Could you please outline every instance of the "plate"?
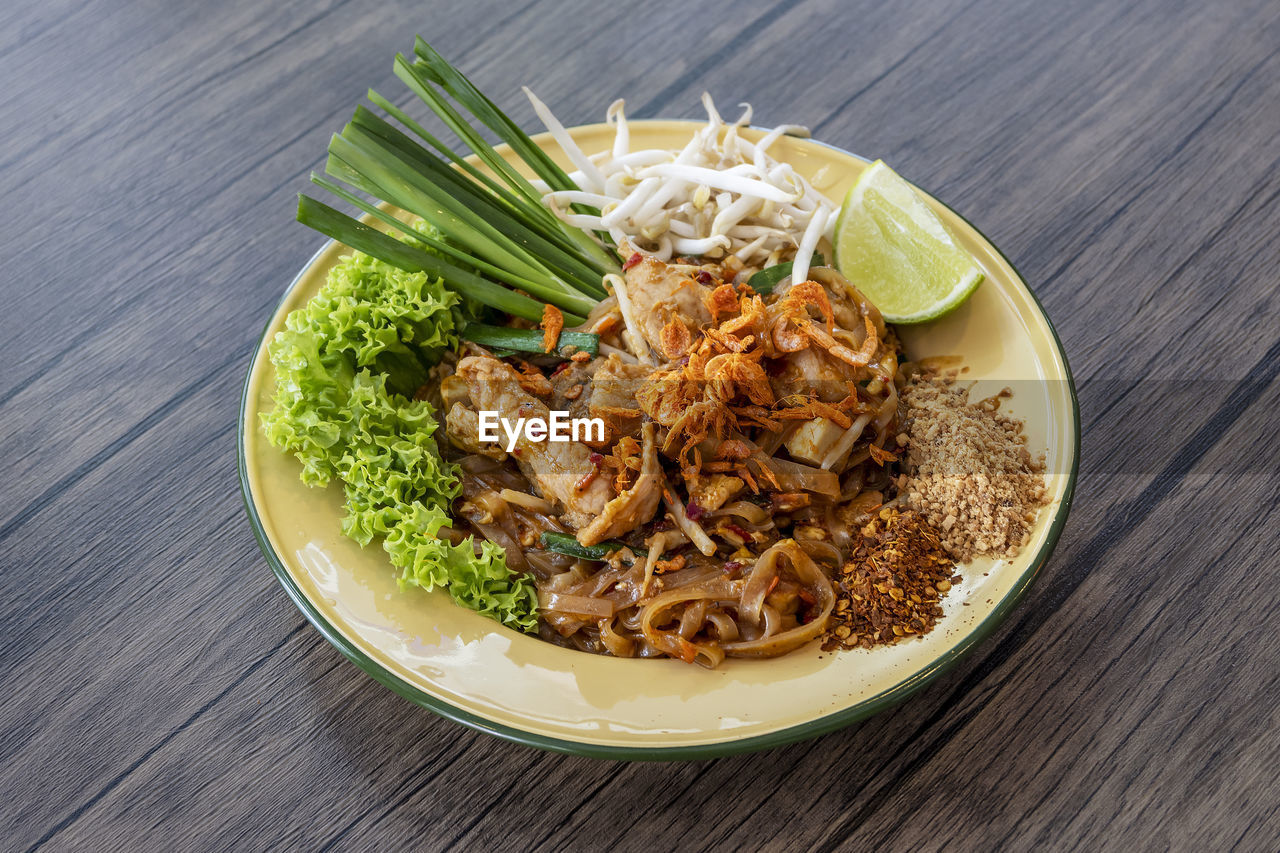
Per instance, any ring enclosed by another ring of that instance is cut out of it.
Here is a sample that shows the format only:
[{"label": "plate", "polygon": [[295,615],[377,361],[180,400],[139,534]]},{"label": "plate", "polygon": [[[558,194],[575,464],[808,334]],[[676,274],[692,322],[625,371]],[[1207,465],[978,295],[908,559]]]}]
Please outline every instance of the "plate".
[{"label": "plate", "polygon": [[[815,645],[771,660],[728,660],[714,671],[672,660],[608,658],[565,649],[516,632],[453,604],[444,591],[399,590],[381,547],[362,548],[340,535],[341,488],[313,489],[301,484],[297,460],[269,446],[258,427],[258,413],[269,407],[275,379],[265,348],[288,314],[314,295],[346,247],[329,242],[293,280],[258,344],[243,392],[239,437],[239,465],[244,499],[256,538],[284,589],[315,627],[348,658],[376,680],[412,701],[457,722],[523,744],[579,755],[631,759],[692,759],[760,749],[824,734],[890,707],[937,677],[987,636],[1018,602],[1048,559],[1068,515],[1080,451],[1078,405],[1065,353],[1044,311],[1011,264],[976,229],[943,204],[930,200],[939,214],[985,269],[987,278],[968,302],[938,322],[900,330],[910,356],[959,355],[981,394],[1015,383],[1018,390],[1004,408],[1026,421],[1029,447],[1046,455],[1051,504],[1042,510],[1028,545],[1015,560],[981,560],[962,567],[963,579],[944,600],[945,615],[930,635],[887,647],[824,654]],[[868,161],[817,141],[783,137],[771,151],[840,200]],[[631,121],[633,147],[681,148],[701,123],[674,121]],[[573,137],[588,154],[612,146],[612,130],[604,124],[572,128]],[[565,165],[558,149],[544,133],[534,140]],[[751,129],[743,134],[757,139],[764,131]]]}]

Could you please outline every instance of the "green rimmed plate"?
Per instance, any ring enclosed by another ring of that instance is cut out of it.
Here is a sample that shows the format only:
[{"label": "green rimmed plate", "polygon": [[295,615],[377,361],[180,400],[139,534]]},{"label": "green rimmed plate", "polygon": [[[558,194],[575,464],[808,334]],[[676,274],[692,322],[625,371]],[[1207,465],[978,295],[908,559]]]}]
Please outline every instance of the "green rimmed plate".
[{"label": "green rimmed plate", "polygon": [[[238,444],[240,477],[248,514],[263,552],[288,594],[319,631],[362,670],[398,693],[450,719],[513,741],[568,753],[630,759],[700,758],[764,748],[822,734],[869,716],[900,701],[944,671],[991,632],[1020,599],[1051,553],[1068,514],[1080,452],[1078,406],[1065,354],[1049,320],[1012,265],[977,230],[943,204],[930,203],[984,269],[987,279],[969,301],[939,322],[900,330],[911,357],[958,355],[982,394],[1016,382],[1018,390],[1005,409],[1026,420],[1030,448],[1046,454],[1052,503],[1042,511],[1031,540],[1016,559],[968,564],[944,604],[945,617],[929,636],[888,647],[831,654],[810,648],[773,660],[729,660],[715,672],[669,660],[619,660],[563,649],[507,629],[453,604],[446,594],[398,590],[385,553],[375,545],[365,550],[340,535],[341,490],[308,488],[299,481],[297,461],[269,446],[258,428],[258,413],[269,407],[274,381],[265,346],[290,313],[313,295],[345,248],[330,242],[316,254],[290,285],[256,349],[244,388]],[[811,178],[826,166],[824,192],[841,199],[867,161],[814,141],[783,137],[770,152]],[[632,121],[632,147],[682,148],[698,124],[679,121]],[[592,124],[570,131],[587,153],[611,146],[612,129]],[[563,164],[557,149],[544,134],[534,139]]]}]

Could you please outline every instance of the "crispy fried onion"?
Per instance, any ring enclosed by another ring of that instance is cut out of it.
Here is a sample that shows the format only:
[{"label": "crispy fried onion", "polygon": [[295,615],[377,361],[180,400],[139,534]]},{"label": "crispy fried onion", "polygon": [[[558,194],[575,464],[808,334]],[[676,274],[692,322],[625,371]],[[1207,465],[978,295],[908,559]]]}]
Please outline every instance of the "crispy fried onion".
[{"label": "crispy fried onion", "polygon": [[775,417],[784,420],[813,420],[821,417],[830,420],[842,429],[847,430],[853,421],[844,409],[851,408],[858,404],[856,393],[838,404],[826,403],[813,396],[796,399],[788,398],[783,401],[790,403],[786,407],[777,409],[774,413]]},{"label": "crispy fried onion", "polygon": [[518,363],[519,372],[517,376],[517,381],[521,389],[532,395],[545,399],[552,395],[553,390],[549,380],[538,367],[530,363],[522,361]]},{"label": "crispy fried onion", "polygon": [[[723,439],[744,429],[757,427],[778,432],[787,421],[825,419],[847,431],[865,405],[859,400],[857,387],[850,382],[848,395],[840,402],[823,401],[813,394],[776,399],[763,360],[815,346],[854,367],[868,367],[883,343],[873,319],[864,315],[865,330],[859,342],[858,334],[835,328],[831,299],[821,283],[811,280],[798,283],[773,305],[766,307],[761,295],[723,283],[703,297],[714,322],[701,330],[701,336],[676,319],[662,329],[662,350],[671,362],[651,375],[637,397],[642,412],[667,430],[661,451],[678,459],[685,468],[694,466],[693,449],[709,438]],[[718,469],[733,470],[737,466],[719,465]],[[743,480],[754,487],[750,473]]]},{"label": "crispy fried onion", "polygon": [[681,458],[686,460],[696,444],[711,433],[722,437],[734,424],[733,415],[721,400],[704,399],[706,385],[704,371],[705,355],[700,351],[692,354],[686,364],[674,364],[654,372],[647,383],[637,392],[637,400],[643,412],[668,430],[662,450],[669,454],[678,447]]},{"label": "crispy fried onion", "polygon": [[615,444],[611,453],[604,456],[603,464],[613,472],[615,492],[621,493],[630,488],[639,474],[642,465],[641,446],[638,440],[630,436],[623,436]]},{"label": "crispy fried onion", "polygon": [[[864,315],[865,336],[857,352],[834,338],[834,315],[828,296],[822,285],[814,281],[806,281],[795,285],[773,306],[774,322],[771,332],[772,343],[778,352],[797,352],[815,344],[836,357],[855,367],[865,367],[871,363],[880,344],[880,338],[872,317]],[[817,325],[809,313],[810,306],[816,308],[821,315],[822,323]]]},{"label": "crispy fried onion", "polygon": [[652,419],[669,430],[662,450],[670,454],[678,447],[679,456],[687,463],[691,451],[699,442],[712,435],[721,438],[740,427],[740,415],[751,421],[763,420],[754,416],[757,408],[768,421],[768,411],[775,401],[767,376],[759,363],[762,353],[729,352],[710,355],[711,346],[704,345],[682,365],[673,365],[655,372],[637,395],[641,409]]},{"label": "crispy fried onion", "polygon": [[871,444],[868,448],[871,457],[876,463],[882,467],[888,463],[896,461],[899,457],[896,453],[881,448],[875,444]]},{"label": "crispy fried onion", "polygon": [[732,352],[715,355],[704,364],[703,373],[707,383],[707,393],[710,398],[719,402],[727,403],[740,395],[758,406],[771,406],[774,402],[774,396],[767,377],[759,362],[762,354],[758,351],[753,353],[740,353]]},{"label": "crispy fried onion", "polygon": [[705,297],[704,302],[713,320],[717,322],[721,314],[727,315],[738,312],[739,300],[734,287],[730,284],[721,284],[713,290]]},{"label": "crispy fried onion", "polygon": [[735,336],[739,338],[746,336],[758,336],[765,330],[767,322],[767,313],[765,305],[761,296],[757,294],[741,296],[737,304],[738,315],[727,320],[719,325],[715,332],[722,336]]},{"label": "crispy fried onion", "polygon": [[551,353],[556,347],[560,334],[564,327],[564,318],[562,312],[552,304],[547,304],[544,309],[540,325],[544,332],[542,344],[544,352]]},{"label": "crispy fried onion", "polygon": [[693,336],[688,326],[677,317],[673,317],[660,331],[660,342],[663,353],[669,361],[674,361],[682,357],[691,347],[693,343]]}]

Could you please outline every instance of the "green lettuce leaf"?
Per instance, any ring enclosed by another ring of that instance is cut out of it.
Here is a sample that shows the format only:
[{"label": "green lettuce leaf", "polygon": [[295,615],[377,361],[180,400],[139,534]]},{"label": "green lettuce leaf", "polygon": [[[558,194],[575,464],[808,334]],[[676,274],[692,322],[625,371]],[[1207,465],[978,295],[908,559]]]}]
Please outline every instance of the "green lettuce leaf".
[{"label": "green lettuce leaf", "polygon": [[445,289],[439,279],[432,280],[424,273],[409,273],[357,252],[346,258],[331,271],[325,286],[304,308],[294,312],[287,319],[288,329],[313,333],[323,356],[349,355],[356,365],[387,377],[388,387],[395,393],[410,397],[426,380],[428,367],[457,340],[453,307],[460,302],[458,295]]},{"label": "green lettuce leaf", "polygon": [[536,594],[531,579],[511,572],[498,545],[469,538],[456,546],[437,535],[450,522],[448,510],[460,487],[457,469],[442,459],[434,437],[438,420],[428,402],[411,399],[434,363],[456,343],[465,308],[441,280],[406,272],[358,252],[343,258],[331,272],[322,290],[304,307],[291,313],[268,349],[278,377],[273,409],[260,415],[264,432],[272,444],[295,455],[302,464],[301,480],[313,486],[341,481],[345,497],[344,534],[365,546],[380,537],[402,587],[445,588],[457,603],[519,630],[536,631]]}]

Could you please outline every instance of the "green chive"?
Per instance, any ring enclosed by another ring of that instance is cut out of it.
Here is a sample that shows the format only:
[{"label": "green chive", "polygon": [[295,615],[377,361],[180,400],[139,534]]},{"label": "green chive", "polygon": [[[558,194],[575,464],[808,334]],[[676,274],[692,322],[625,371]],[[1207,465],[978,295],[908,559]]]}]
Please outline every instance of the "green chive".
[{"label": "green chive", "polygon": [[590,546],[582,546],[573,535],[552,531],[546,531],[541,534],[541,542],[545,549],[577,558],[598,561],[603,561],[612,554],[624,548],[630,548],[632,552],[638,556],[647,556],[647,550],[630,546],[618,541],[608,541]]},{"label": "green chive", "polygon": [[[530,353],[545,353],[544,344],[544,335],[542,330],[519,329],[476,323],[469,323],[464,330],[461,337],[487,347]],[[585,351],[594,357],[598,354],[599,336],[595,334],[566,331],[561,331],[556,352],[565,347],[572,347],[578,351]]]}]

